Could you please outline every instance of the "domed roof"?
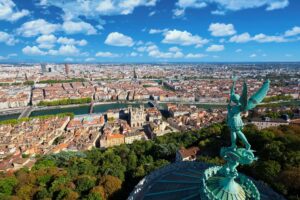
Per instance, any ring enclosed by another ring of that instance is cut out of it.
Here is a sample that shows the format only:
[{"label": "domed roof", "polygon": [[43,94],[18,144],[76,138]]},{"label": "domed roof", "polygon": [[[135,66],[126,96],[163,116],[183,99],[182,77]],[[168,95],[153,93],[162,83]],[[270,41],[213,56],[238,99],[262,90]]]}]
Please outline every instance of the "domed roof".
[{"label": "domed roof", "polygon": [[[206,163],[198,162],[177,162],[159,169],[153,172],[140,181],[128,198],[128,200],[196,200],[200,200],[202,196],[203,189],[202,178],[204,171],[208,168],[212,166]],[[284,198],[278,194],[261,182],[253,181],[259,190],[260,194],[262,200],[284,200]],[[224,192],[227,190],[216,184],[216,180],[212,180],[208,183],[208,187],[212,186],[219,189],[220,194],[218,194],[224,198],[221,199],[226,199],[230,200],[235,199],[239,199],[239,197],[230,195],[229,192]],[[243,195],[240,187],[236,187],[237,195]],[[247,200],[247,194],[244,194]]]}]

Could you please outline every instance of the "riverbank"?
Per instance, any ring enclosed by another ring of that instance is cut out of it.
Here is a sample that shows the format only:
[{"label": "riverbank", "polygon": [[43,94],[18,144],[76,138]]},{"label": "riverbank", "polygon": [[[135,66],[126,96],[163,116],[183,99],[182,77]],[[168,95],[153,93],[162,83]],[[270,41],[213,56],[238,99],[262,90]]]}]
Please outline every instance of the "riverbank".
[{"label": "riverbank", "polygon": [[[85,104],[74,104],[70,105],[50,106],[40,106],[34,107],[33,111],[31,112],[30,117],[46,115],[58,114],[67,112],[74,113],[74,115],[82,115],[89,114],[91,103],[87,103]],[[109,101],[105,102],[95,102],[93,106],[93,113],[101,113],[106,112],[111,109],[119,109],[126,108],[130,105],[134,107],[139,107],[142,103],[145,107],[149,107],[148,101]],[[221,108],[225,108],[227,104],[225,103],[213,103],[191,102],[169,102],[157,101],[158,105],[163,109],[166,109],[166,103],[179,103],[185,105],[194,105],[200,108],[208,109]],[[11,119],[17,119],[21,113],[25,108],[14,108],[10,109],[5,109],[0,112],[0,121]],[[283,101],[268,103],[263,103],[259,105],[264,107],[283,106],[300,106],[300,100],[294,100],[292,101]]]},{"label": "riverbank", "polygon": [[20,108],[11,108],[1,109],[0,112],[0,116],[5,115],[15,114],[19,114],[26,108],[24,107]]}]

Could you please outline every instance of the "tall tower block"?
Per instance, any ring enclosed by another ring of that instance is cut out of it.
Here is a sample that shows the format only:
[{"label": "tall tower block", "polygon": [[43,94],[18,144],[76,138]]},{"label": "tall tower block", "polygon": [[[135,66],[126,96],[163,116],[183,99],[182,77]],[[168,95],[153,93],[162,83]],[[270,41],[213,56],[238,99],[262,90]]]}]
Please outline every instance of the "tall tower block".
[{"label": "tall tower block", "polygon": [[65,64],[65,73],[68,77],[70,70],[69,65],[67,64]]}]

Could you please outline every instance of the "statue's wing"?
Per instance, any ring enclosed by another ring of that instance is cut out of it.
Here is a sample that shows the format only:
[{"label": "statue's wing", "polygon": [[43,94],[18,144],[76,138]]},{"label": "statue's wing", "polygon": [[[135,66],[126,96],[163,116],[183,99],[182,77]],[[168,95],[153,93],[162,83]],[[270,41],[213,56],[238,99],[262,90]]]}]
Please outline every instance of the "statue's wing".
[{"label": "statue's wing", "polygon": [[245,111],[247,107],[247,101],[248,97],[247,86],[246,82],[244,82],[243,87],[242,93],[239,101],[241,106],[241,111]]},{"label": "statue's wing", "polygon": [[256,93],[252,95],[248,101],[247,105],[245,110],[249,110],[254,108],[255,107],[261,102],[262,102],[265,97],[266,96],[269,89],[270,81],[268,80],[266,80],[261,87]]}]

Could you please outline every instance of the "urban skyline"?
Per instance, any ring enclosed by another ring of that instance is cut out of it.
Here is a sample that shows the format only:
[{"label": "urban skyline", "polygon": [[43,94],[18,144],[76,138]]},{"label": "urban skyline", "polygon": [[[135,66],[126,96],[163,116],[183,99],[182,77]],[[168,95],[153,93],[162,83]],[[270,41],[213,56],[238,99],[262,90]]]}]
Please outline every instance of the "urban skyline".
[{"label": "urban skyline", "polygon": [[298,20],[300,4],[293,0],[233,1],[219,0],[184,0],[168,1],[164,0],[114,1],[109,0],[101,1],[66,1],[48,0],[30,1],[10,0],[0,0],[0,25],[2,29],[0,33],[0,62],[72,62],[76,63],[134,62],[283,62],[299,62],[300,25]]}]

